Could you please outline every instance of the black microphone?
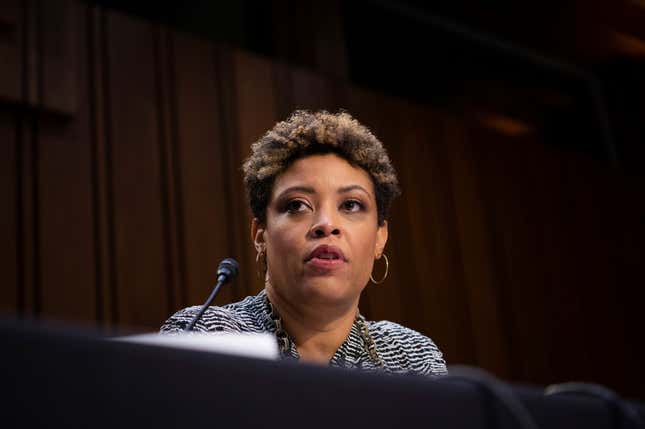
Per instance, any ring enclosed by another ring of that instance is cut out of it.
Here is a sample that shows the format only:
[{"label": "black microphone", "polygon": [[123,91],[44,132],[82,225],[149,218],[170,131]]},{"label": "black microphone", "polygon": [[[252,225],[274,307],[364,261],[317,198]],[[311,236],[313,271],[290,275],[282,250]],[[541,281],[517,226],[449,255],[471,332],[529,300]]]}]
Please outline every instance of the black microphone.
[{"label": "black microphone", "polygon": [[226,258],[219,264],[217,272],[217,284],[206,301],[184,330],[184,332],[192,331],[195,325],[212,302],[223,284],[227,283],[237,276],[239,269],[239,264],[233,258]]},{"label": "black microphone", "polygon": [[218,276],[217,280],[218,282],[227,283],[237,276],[239,269],[239,264],[233,258],[227,258],[222,261],[218,267],[217,276]]}]

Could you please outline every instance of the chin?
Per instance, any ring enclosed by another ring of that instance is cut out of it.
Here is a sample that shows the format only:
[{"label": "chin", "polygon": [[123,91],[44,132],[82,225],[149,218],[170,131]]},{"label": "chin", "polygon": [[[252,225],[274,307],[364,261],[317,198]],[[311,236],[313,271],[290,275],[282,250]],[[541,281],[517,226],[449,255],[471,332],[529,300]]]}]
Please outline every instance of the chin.
[{"label": "chin", "polygon": [[356,289],[333,278],[315,278],[313,279],[309,279],[304,286],[304,291],[308,299],[312,299],[327,304],[337,304],[350,302],[357,299],[361,291]]}]

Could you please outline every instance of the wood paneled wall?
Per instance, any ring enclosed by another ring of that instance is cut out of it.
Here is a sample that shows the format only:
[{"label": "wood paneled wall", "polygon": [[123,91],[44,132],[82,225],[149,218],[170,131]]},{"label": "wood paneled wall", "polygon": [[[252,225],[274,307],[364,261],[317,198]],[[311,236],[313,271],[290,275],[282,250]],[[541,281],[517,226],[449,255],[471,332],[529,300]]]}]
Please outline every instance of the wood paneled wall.
[{"label": "wood paneled wall", "polygon": [[22,2],[15,0],[0,5],[2,67],[0,71],[0,253],[2,280],[0,309],[5,312],[114,327],[154,329],[178,308],[201,303],[212,287],[218,262],[227,255],[237,258],[243,270],[235,286],[224,290],[218,299],[221,305],[260,290],[249,232],[250,214],[244,198],[240,166],[254,140],[295,108],[348,110],[383,139],[400,174],[404,195],[394,206],[387,252],[392,264],[386,284],[368,286],[361,305],[367,317],[397,321],[431,336],[441,346],[449,363],[478,365],[506,379],[544,384],[572,379],[601,382],[629,395],[642,397],[644,351],[641,342],[645,244],[643,180],[541,145],[539,132],[512,139],[482,128],[466,114],[444,112],[372,92],[301,69],[169,30],[161,26],[67,0]]}]

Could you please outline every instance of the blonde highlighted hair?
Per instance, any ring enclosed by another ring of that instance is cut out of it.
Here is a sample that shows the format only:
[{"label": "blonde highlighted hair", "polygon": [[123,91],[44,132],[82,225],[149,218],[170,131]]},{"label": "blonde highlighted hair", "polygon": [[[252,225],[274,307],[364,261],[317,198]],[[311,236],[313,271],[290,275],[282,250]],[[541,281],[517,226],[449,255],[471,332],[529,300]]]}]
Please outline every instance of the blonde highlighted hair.
[{"label": "blonde highlighted hair", "polygon": [[367,172],[373,181],[376,199],[379,226],[387,219],[391,202],[400,192],[397,176],[384,147],[378,138],[367,128],[346,112],[332,113],[325,111],[310,112],[303,110],[297,110],[287,119],[278,123],[251,146],[251,156],[243,163],[244,181],[250,206],[254,216],[262,223],[266,223],[266,209],[269,203],[275,178],[297,160],[311,155],[333,153],[348,161],[351,165],[358,166]]}]

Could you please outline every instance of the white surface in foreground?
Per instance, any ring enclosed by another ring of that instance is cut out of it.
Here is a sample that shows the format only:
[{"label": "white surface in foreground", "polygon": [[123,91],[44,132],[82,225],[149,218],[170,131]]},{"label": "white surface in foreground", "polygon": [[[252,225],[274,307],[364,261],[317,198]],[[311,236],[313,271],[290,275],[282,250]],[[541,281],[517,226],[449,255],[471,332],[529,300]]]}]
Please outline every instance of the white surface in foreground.
[{"label": "white surface in foreground", "polygon": [[113,338],[112,340],[159,346],[229,354],[248,357],[270,359],[274,360],[280,357],[275,336],[268,334],[240,333],[202,333],[166,334],[150,333]]}]

